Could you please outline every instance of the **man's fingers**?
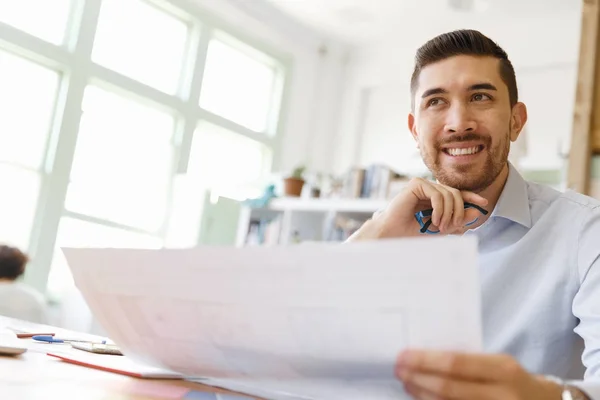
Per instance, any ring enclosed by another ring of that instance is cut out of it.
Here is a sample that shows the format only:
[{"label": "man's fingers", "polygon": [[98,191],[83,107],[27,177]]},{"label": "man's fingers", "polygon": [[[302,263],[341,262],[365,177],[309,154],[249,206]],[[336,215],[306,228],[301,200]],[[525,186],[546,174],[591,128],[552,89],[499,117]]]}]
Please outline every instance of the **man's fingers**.
[{"label": "man's fingers", "polygon": [[446,208],[448,204],[447,199],[451,198],[441,186],[427,181],[423,180],[419,186],[419,190],[416,194],[419,200],[430,200],[433,211],[431,216],[432,220],[432,225],[441,229],[445,220],[451,217],[452,212],[447,212]]},{"label": "man's fingers", "polygon": [[464,202],[470,202],[485,208],[488,203],[486,199],[475,193],[467,191],[461,191],[422,179],[416,179],[411,182],[411,190],[418,202],[430,202],[433,210],[431,217],[432,226],[437,228],[444,233],[448,233],[454,228],[461,227],[470,221],[465,220],[466,213],[464,207]]},{"label": "man's fingers", "polygon": [[464,207],[464,202],[460,191],[449,187],[448,191],[452,194],[454,201],[453,225],[456,227],[462,227],[464,219],[465,212]]},{"label": "man's fingers", "polygon": [[399,357],[397,366],[399,373],[406,369],[416,372],[423,373],[446,375],[460,379],[479,381],[498,381],[509,378],[514,375],[520,370],[520,366],[511,357],[504,355],[475,354],[435,351],[422,351],[410,350],[402,353]]},{"label": "man's fingers", "polygon": [[452,224],[452,219],[454,212],[454,198],[452,194],[445,187],[441,186],[437,186],[436,189],[438,189],[442,195],[444,203],[443,208],[443,214],[440,223],[440,230],[445,234]]},{"label": "man's fingers", "polygon": [[410,394],[411,398],[415,400],[446,400],[441,397],[430,392],[418,386],[406,383],[404,386],[406,391]]},{"label": "man's fingers", "polygon": [[432,224],[438,227],[440,226],[442,217],[444,212],[444,197],[442,193],[433,185],[426,182],[420,186],[421,191],[418,195],[420,200],[430,200],[433,210],[432,215]]},{"label": "man's fingers", "polygon": [[488,200],[477,194],[472,192],[466,191],[461,191],[461,195],[464,200],[465,201],[473,203],[478,205],[483,208],[488,205]]},{"label": "man's fingers", "polygon": [[415,398],[424,400],[429,399],[469,400],[490,399],[502,399],[500,395],[502,390],[500,385],[491,385],[483,383],[456,379],[447,376],[405,372],[398,377]]}]

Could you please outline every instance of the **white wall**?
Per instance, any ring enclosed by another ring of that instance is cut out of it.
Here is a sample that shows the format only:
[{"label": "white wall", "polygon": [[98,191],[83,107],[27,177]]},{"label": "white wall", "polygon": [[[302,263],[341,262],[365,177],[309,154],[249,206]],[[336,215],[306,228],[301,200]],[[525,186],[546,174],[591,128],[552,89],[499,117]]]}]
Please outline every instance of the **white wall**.
[{"label": "white wall", "polygon": [[452,18],[433,17],[421,26],[413,26],[400,24],[399,32],[377,46],[361,49],[354,53],[348,69],[339,129],[336,138],[335,172],[344,172],[350,165],[383,162],[403,172],[416,173],[424,169],[407,127],[406,117],[410,107],[409,81],[412,72],[414,52],[425,41],[439,33],[460,28],[476,28],[499,43],[508,53],[516,69],[521,100],[528,104],[529,116],[526,138],[527,156],[521,166],[529,168],[559,168],[558,145],[568,148],[574,101],[580,26],[580,9],[567,12],[539,14],[534,18],[510,16],[487,16]]},{"label": "white wall", "polygon": [[333,159],[330,149],[339,120],[340,101],[347,50],[343,45],[300,24],[265,1],[229,0],[191,0],[228,24],[236,27],[238,31],[270,46],[277,51],[291,57],[293,65],[289,90],[289,97],[285,106],[283,126],[279,151],[276,155],[275,168],[286,173],[299,164],[305,164],[311,169],[328,171],[332,169]]}]

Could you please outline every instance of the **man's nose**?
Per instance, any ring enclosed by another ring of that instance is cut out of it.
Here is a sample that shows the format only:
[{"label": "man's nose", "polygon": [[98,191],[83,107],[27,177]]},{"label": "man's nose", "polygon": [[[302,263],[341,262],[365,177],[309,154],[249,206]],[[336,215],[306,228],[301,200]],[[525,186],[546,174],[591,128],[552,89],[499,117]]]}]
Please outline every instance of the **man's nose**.
[{"label": "man's nose", "polygon": [[445,128],[446,132],[451,133],[461,133],[475,131],[477,126],[476,122],[466,106],[461,104],[456,104],[451,107],[448,112],[447,116],[447,120]]}]

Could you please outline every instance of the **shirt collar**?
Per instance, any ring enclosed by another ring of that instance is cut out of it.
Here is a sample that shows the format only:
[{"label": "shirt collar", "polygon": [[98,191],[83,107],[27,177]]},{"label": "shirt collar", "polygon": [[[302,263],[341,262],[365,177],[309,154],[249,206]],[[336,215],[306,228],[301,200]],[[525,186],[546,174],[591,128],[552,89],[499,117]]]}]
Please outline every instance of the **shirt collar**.
[{"label": "shirt collar", "polygon": [[498,217],[507,219],[520,224],[527,228],[531,228],[532,222],[531,216],[527,183],[513,165],[509,161],[509,171],[506,183],[496,205],[490,217]]}]

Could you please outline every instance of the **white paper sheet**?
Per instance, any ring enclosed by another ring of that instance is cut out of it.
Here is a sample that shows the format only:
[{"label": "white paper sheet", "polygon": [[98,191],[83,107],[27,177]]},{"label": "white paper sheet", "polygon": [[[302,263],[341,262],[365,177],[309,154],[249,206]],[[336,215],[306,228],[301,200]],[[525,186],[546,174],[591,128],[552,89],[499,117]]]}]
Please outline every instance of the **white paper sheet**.
[{"label": "white paper sheet", "polygon": [[406,397],[393,374],[397,354],[405,347],[481,351],[480,291],[475,237],[428,237],[343,244],[277,247],[169,249],[157,250],[111,249],[63,249],[76,283],[101,325],[129,357],[156,367],[169,369],[194,377],[210,377],[213,384],[239,389],[268,398],[355,399],[401,399]]}]

